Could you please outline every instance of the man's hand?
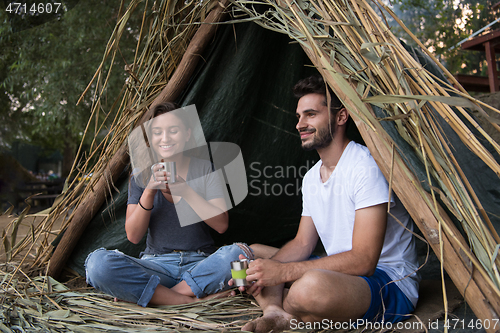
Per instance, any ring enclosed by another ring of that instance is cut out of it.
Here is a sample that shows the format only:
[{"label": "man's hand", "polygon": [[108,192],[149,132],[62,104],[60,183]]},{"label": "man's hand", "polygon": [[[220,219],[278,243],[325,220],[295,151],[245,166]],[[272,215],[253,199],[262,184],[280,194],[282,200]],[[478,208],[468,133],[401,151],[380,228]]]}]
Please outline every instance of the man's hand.
[{"label": "man's hand", "polygon": [[249,267],[247,270],[247,281],[251,282],[255,280],[254,285],[261,287],[274,286],[286,282],[283,278],[283,268],[284,264],[278,261],[270,259],[257,259],[249,263]]},{"label": "man's hand", "polygon": [[[259,295],[263,287],[257,286],[256,284],[252,282],[249,286],[241,286],[237,289],[241,292],[245,292],[255,297]],[[228,286],[233,286],[235,281],[231,278],[228,282]],[[248,259],[247,257],[240,253],[239,258],[240,260],[245,259],[249,260]],[[235,291],[230,292],[233,296],[236,295]],[[248,268],[247,271],[248,273]]]}]

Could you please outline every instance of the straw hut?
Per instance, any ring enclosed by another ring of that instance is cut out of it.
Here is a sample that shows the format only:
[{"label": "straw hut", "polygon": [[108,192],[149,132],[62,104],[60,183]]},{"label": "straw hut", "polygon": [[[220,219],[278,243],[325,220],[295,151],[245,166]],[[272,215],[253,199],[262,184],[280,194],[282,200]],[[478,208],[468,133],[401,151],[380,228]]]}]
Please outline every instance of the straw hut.
[{"label": "straw hut", "polygon": [[[116,116],[108,136],[101,142],[94,142],[83,163],[74,166],[73,176],[92,174],[92,178],[67,184],[66,189],[30,236],[9,246],[8,254],[13,257],[23,248],[37,248],[29,269],[58,278],[67,264],[77,270],[79,264],[73,253],[98,246],[95,240],[113,239],[112,247],[120,247],[133,254],[138,248],[128,248],[113,231],[123,218],[128,172],[127,137],[136,125],[148,118],[148,109],[160,101],[176,101],[182,105],[196,104],[207,142],[228,141],[240,145],[247,170],[249,193],[244,202],[230,211],[231,226],[227,238],[218,239],[220,245],[232,238],[244,241],[278,244],[294,234],[300,214],[300,185],[295,185],[301,169],[310,167],[317,157],[300,151],[294,131],[295,104],[289,88],[300,78],[317,70],[347,107],[356,127],[351,134],[367,145],[393,190],[408,210],[417,226],[457,288],[480,320],[498,320],[500,311],[499,239],[500,213],[499,205],[500,147],[477,123],[470,113],[471,108],[482,113],[489,106],[471,97],[445,68],[419,43],[423,51],[407,47],[387,28],[383,15],[391,15],[402,24],[383,3],[370,4],[365,1],[343,1],[319,0],[294,2],[266,0],[178,1],[157,1],[153,3],[133,0],[118,22],[103,59],[103,65],[111,61],[118,51],[120,37],[130,15],[144,15],[135,60],[124,69],[130,74],[116,103]],[[95,100],[89,125],[96,126],[100,92],[106,85],[106,73],[101,65],[94,77]],[[47,242],[47,235],[56,221],[62,221],[61,232],[55,243]],[[82,239],[82,235],[94,240],[92,244]],[[500,330],[490,325],[488,332]],[[493,121],[492,126],[499,131],[498,124]]]}]

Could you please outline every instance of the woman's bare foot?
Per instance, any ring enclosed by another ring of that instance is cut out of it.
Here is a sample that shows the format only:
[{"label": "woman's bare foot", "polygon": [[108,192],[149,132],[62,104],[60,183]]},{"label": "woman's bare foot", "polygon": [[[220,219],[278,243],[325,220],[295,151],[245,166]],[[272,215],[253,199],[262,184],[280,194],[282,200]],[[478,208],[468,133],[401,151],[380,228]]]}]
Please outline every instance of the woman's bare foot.
[{"label": "woman's bare foot", "polygon": [[286,312],[282,309],[278,307],[273,306],[266,308],[263,316],[256,319],[248,323],[242,327],[242,331],[247,331],[259,333],[278,332],[288,329],[290,329],[290,323],[292,319],[300,320],[296,317]]},{"label": "woman's bare foot", "polygon": [[202,301],[200,300],[216,299],[223,298],[231,296],[231,290],[226,290],[228,291],[225,291],[209,295],[208,295],[204,297],[196,299]]},{"label": "woman's bare foot", "polygon": [[185,280],[184,280],[179,283],[170,289],[173,291],[182,295],[190,297],[194,300],[193,301],[205,300],[215,298],[213,299],[221,298],[229,296],[231,291],[225,291],[214,294],[208,295],[204,297],[200,298],[196,298],[190,287]]},{"label": "woman's bare foot", "polygon": [[115,297],[114,296],[114,300],[112,301],[117,302],[123,302],[127,303],[136,304],[133,302],[127,301],[119,299]]},{"label": "woman's bare foot", "polygon": [[159,284],[156,288],[151,299],[150,300],[149,305],[173,305],[186,304],[191,303],[196,301],[198,299],[194,295],[192,296],[185,295],[178,292],[174,288],[170,289],[164,286]]}]

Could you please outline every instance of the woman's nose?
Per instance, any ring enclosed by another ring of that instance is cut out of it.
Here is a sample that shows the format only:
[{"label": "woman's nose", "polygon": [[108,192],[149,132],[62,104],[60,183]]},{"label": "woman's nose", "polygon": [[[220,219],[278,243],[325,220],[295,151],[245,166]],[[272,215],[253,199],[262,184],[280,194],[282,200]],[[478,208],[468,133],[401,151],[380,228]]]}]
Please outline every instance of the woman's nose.
[{"label": "woman's nose", "polygon": [[168,132],[166,131],[165,131],[162,136],[162,140],[163,142],[167,142],[170,141],[170,136]]}]

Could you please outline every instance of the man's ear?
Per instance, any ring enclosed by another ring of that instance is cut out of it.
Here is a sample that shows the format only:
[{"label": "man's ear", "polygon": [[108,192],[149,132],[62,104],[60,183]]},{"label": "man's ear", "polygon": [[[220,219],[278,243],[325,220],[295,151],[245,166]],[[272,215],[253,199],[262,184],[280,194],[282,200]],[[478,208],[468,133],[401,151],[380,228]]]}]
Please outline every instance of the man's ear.
[{"label": "man's ear", "polygon": [[338,111],[336,115],[337,119],[337,125],[341,126],[346,124],[349,118],[349,114],[346,108],[344,107]]}]

